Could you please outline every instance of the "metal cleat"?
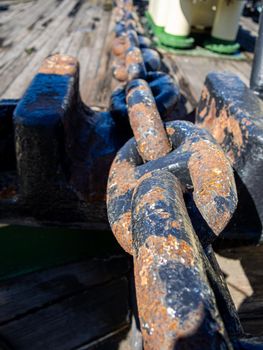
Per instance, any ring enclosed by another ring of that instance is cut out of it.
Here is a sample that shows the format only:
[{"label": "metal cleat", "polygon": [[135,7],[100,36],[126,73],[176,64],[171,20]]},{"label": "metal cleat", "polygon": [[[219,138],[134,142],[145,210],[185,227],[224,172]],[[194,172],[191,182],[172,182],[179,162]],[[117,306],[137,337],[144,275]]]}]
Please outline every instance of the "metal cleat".
[{"label": "metal cleat", "polygon": [[[117,151],[129,136],[113,119],[111,113],[105,112],[95,112],[83,104],[80,98],[78,89],[79,69],[77,61],[73,57],[55,55],[46,59],[29,87],[20,101],[2,101],[0,106],[1,134],[0,154],[7,154],[2,158],[0,178],[0,217],[2,221],[7,222],[29,224],[60,224],[79,227],[103,229],[108,228],[105,203],[105,196],[108,170]],[[15,139],[15,151],[13,146]]]},{"label": "metal cleat", "polygon": [[261,241],[263,217],[263,197],[261,191],[262,187],[261,174],[263,170],[263,102],[235,75],[228,73],[210,73],[206,79],[201,98],[197,109],[196,122],[200,127],[207,129],[222,147],[231,162],[236,173],[236,180],[238,192],[239,204],[236,212],[231,223],[227,228],[225,234],[226,238],[257,242]]}]

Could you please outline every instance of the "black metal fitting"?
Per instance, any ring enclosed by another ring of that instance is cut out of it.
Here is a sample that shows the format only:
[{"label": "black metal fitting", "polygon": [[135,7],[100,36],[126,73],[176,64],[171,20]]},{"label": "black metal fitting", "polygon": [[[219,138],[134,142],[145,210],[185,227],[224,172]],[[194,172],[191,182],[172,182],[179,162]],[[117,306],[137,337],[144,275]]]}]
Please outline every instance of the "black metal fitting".
[{"label": "black metal fitting", "polygon": [[109,168],[117,151],[129,137],[125,130],[115,122],[110,112],[95,112],[83,104],[80,98],[78,85],[79,73],[77,61],[71,57],[55,55],[47,59],[20,101],[2,101],[0,105],[0,117],[1,121],[0,132],[1,136],[0,151],[1,158],[0,175],[0,219],[5,222],[29,224],[51,224],[67,226],[103,229],[108,228],[105,200],[106,186]]},{"label": "black metal fitting", "polygon": [[201,98],[197,110],[196,121],[198,125],[208,130],[222,147],[229,158],[235,171],[235,175],[238,193],[239,204],[233,218],[224,233],[224,238],[249,241],[257,243],[262,240],[263,210],[263,196],[261,175],[263,171],[263,102],[235,75],[228,73],[210,73],[206,79]]}]

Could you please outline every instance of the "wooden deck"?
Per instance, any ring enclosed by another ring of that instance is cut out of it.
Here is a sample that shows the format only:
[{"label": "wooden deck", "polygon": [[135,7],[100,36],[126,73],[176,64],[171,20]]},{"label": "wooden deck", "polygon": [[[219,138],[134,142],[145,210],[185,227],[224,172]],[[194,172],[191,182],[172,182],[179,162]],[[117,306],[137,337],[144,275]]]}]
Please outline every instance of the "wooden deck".
[{"label": "wooden deck", "polygon": [[[24,1],[6,0],[4,4],[10,4],[9,11],[0,12],[0,98],[20,98],[46,56],[55,53],[63,53],[76,56],[80,63],[80,89],[82,98],[87,105],[107,108],[112,89],[115,84],[111,76],[111,63],[110,46],[113,35],[112,31],[113,25],[109,0],[32,0]],[[118,271],[118,277],[113,284],[103,277],[101,281],[87,281],[89,268],[92,261],[88,261],[25,276],[17,280],[6,281],[0,285],[0,334],[13,341],[15,349],[52,349],[92,349],[98,347],[84,346],[90,341],[88,329],[90,325],[85,324],[85,318],[93,312],[90,303],[96,292],[88,292],[92,282],[98,284],[98,302],[105,304],[105,310],[110,312],[110,293],[105,301],[99,299],[104,288],[110,291],[118,287],[122,293],[126,293],[124,277],[126,270]],[[245,330],[256,336],[263,336],[263,247],[244,247],[219,252],[218,259],[227,280],[231,293],[238,308]],[[188,100],[188,109],[194,109],[199,99],[204,80],[208,72],[213,70],[230,71],[237,74],[248,84],[253,56],[248,48],[245,61],[235,61],[226,59],[180,56],[172,54],[164,54],[165,61],[171,73],[178,82],[184,95]],[[243,29],[253,41],[257,33],[257,25],[247,18],[242,18],[241,24]],[[120,334],[126,330],[127,324],[121,319],[116,321]],[[98,337],[105,333],[106,329],[100,328]],[[36,323],[43,324],[40,330],[35,328]],[[124,304],[122,311],[123,318],[126,310]],[[115,343],[111,349],[117,348]]]},{"label": "wooden deck", "polygon": [[9,1],[10,9],[5,12],[0,12],[0,74],[1,79],[0,98],[20,98],[37,71],[45,57],[53,53],[60,53],[76,56],[80,63],[80,88],[83,100],[90,105],[107,106],[110,93],[111,70],[109,66],[110,54],[110,44],[112,33],[111,11],[109,1],[103,0],[36,0],[34,1]]}]

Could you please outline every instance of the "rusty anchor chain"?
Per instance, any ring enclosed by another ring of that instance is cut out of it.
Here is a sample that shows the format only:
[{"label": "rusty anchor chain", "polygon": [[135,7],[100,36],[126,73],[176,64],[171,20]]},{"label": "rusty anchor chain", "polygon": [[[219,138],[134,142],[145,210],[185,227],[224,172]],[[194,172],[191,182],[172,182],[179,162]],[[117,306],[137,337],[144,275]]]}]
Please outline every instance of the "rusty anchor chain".
[{"label": "rusty anchor chain", "polygon": [[[205,241],[211,243],[227,224],[234,213],[237,202],[235,183],[232,169],[222,150],[208,133],[192,124],[184,121],[175,121],[163,125],[148,83],[141,79],[130,81],[126,88],[126,98],[130,122],[135,138],[127,142],[118,153],[111,167],[108,183],[107,196],[108,218],[115,236],[123,248],[134,257],[135,278],[140,320],[145,349],[173,349],[172,345],[191,333],[191,329],[197,329],[199,324],[204,324],[194,335],[195,341],[204,341],[206,333],[213,339],[217,339],[219,334],[223,329],[223,323],[218,314],[214,297],[203,277],[203,255],[200,243],[196,243],[196,238],[190,240],[194,246],[188,247],[185,243],[194,232],[183,201],[181,183],[185,190],[194,189],[193,195],[195,203],[203,217],[215,233],[205,238]],[[189,286],[187,279],[183,282],[191,268],[197,269],[196,284],[200,287],[196,293],[207,294],[201,291],[203,283],[209,296],[204,304],[197,304],[206,312],[200,313],[193,307],[191,313],[186,304],[197,299],[195,293]],[[223,306],[229,312],[223,321],[227,323],[229,317],[235,334],[242,331],[228,294],[223,292]],[[185,288],[188,292],[187,302],[182,300],[173,305],[167,301],[171,292],[176,299]],[[227,334],[215,341],[213,348],[218,349],[225,344],[226,348],[231,348]],[[199,250],[198,263],[189,263],[189,255],[196,257]],[[215,287],[222,283],[212,274]],[[179,314],[178,305],[184,310],[186,314]],[[182,266],[176,270],[177,261],[181,261]],[[174,195],[181,199],[174,204]],[[210,275],[213,269],[208,261]],[[175,274],[180,274],[180,284]],[[168,259],[170,261],[168,265],[162,263]],[[212,333],[207,329],[212,326]],[[172,265],[176,271],[171,270]],[[160,325],[165,325],[163,330]]]},{"label": "rusty anchor chain", "polygon": [[[148,38],[143,35],[139,20],[135,13],[131,11],[132,3],[118,2],[118,5],[115,9],[115,13],[116,25],[115,30],[116,36],[112,45],[112,52],[117,58],[118,63],[114,65],[113,74],[115,78],[124,83],[140,78],[146,80],[149,84],[157,105],[158,110],[164,120],[176,106],[180,97],[180,93],[178,88],[171,77],[167,74],[160,71],[161,67],[161,58],[157,51],[150,48],[151,44]],[[116,88],[112,93],[110,110],[117,121],[129,129],[128,114],[126,99],[125,87],[122,85]]]},{"label": "rusty anchor chain", "polygon": [[[149,72],[147,75],[145,80],[147,81],[149,85],[154,98],[158,110],[163,120],[169,119],[171,113],[175,108],[177,104],[180,97],[180,93],[177,86],[169,75],[159,71],[155,72]],[[125,124],[125,128],[129,128],[128,111],[126,101],[126,94],[124,86],[118,86],[113,92],[111,98],[111,103],[110,110],[114,117],[117,122],[121,124]]]},{"label": "rusty anchor chain", "polygon": [[113,65],[113,74],[116,79],[123,82],[132,80],[137,78],[141,78],[145,79],[147,75],[147,72],[156,71],[160,70],[161,66],[161,59],[159,53],[155,50],[151,49],[149,39],[140,34],[137,34],[139,20],[135,17],[134,19],[134,14],[126,9],[131,7],[126,4],[120,10],[116,17],[117,21],[116,30],[115,28],[116,35],[112,47],[112,52],[116,59]]},{"label": "rusty anchor chain", "polygon": [[216,305],[216,301],[207,279],[202,250],[192,226],[185,206],[180,182],[173,174],[164,170],[151,172],[149,177],[141,178],[134,192],[132,203],[133,208],[132,213],[134,269],[138,309],[144,342],[144,349],[191,349],[211,349],[232,348]]},{"label": "rusty anchor chain", "polygon": [[[125,62],[127,84],[113,93],[112,109],[119,110],[119,116],[128,114],[134,137],[123,146],[112,163],[107,186],[107,201],[108,217],[114,234],[123,249],[133,255],[137,303],[141,329],[145,349],[172,349],[176,348],[231,349],[233,341],[243,333],[236,311],[218,265],[216,264],[211,244],[229,222],[236,208],[237,196],[232,167],[221,149],[209,133],[190,123],[183,121],[175,121],[163,124],[161,117],[166,113],[159,106],[158,96],[154,96],[153,89],[144,68],[133,26],[132,36],[127,30],[127,26],[131,31],[131,24],[122,23],[118,28],[123,45],[121,55]],[[185,206],[182,192],[191,192],[197,208],[208,225],[212,229],[202,233],[205,237],[197,237]],[[120,19],[131,18],[126,6],[128,2],[122,1]],[[137,57],[134,61],[128,56],[135,52]]]}]

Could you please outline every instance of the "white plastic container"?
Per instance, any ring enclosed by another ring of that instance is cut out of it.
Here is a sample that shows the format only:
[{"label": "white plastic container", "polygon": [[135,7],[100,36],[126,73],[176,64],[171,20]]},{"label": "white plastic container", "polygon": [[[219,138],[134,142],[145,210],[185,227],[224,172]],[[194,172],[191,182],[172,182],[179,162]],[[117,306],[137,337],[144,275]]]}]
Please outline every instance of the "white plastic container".
[{"label": "white plastic container", "polygon": [[153,17],[154,7],[155,0],[149,0],[148,11],[148,12],[151,16],[152,17]]},{"label": "white plastic container", "polygon": [[153,20],[156,26],[163,27],[166,25],[167,19],[167,15],[170,11],[169,2],[169,0],[154,0],[153,5],[151,5],[152,17]]},{"label": "white plastic container", "polygon": [[[172,35],[177,36],[187,36],[190,34],[191,26],[191,18],[192,0],[169,0],[168,9],[168,14],[165,25],[165,32]],[[164,3],[166,1],[160,0]]]},{"label": "white plastic container", "polygon": [[239,26],[239,22],[244,4],[245,4],[245,0],[233,0],[228,3],[226,0],[218,0],[217,10],[213,26],[212,33],[212,37],[219,39],[233,41],[236,39],[237,34]]}]

